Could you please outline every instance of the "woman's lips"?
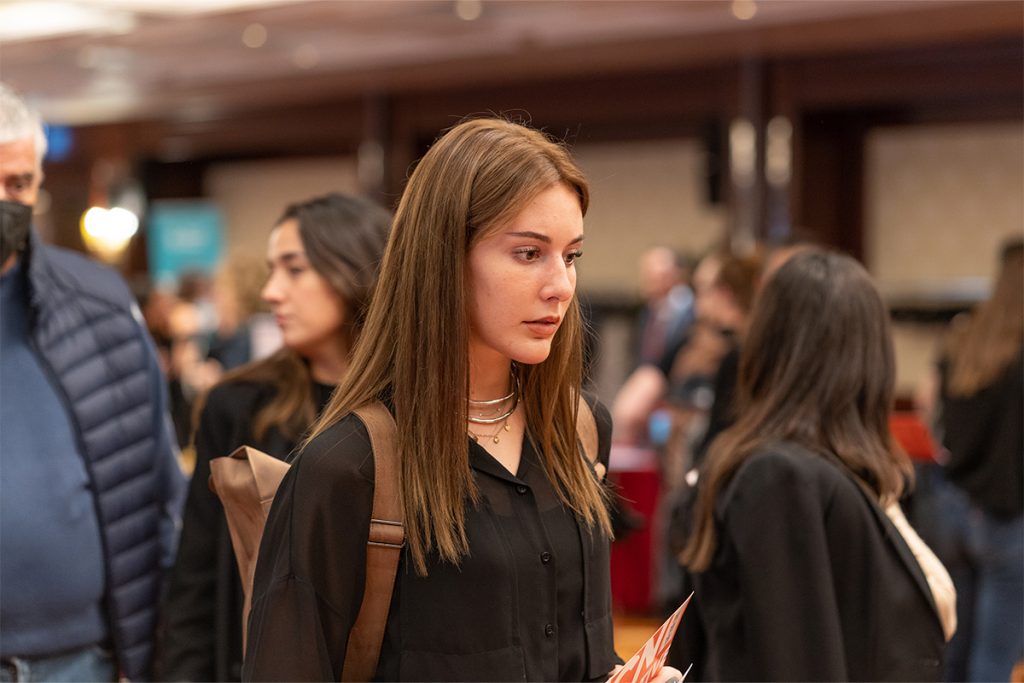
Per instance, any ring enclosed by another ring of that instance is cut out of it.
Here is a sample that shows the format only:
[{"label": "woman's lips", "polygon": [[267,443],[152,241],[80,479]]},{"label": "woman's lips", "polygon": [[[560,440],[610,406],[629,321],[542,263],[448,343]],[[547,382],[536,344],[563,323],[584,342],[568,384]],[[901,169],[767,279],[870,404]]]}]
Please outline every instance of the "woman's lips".
[{"label": "woman's lips", "polygon": [[559,327],[560,319],[552,317],[529,321],[523,323],[536,335],[546,337],[553,336]]}]

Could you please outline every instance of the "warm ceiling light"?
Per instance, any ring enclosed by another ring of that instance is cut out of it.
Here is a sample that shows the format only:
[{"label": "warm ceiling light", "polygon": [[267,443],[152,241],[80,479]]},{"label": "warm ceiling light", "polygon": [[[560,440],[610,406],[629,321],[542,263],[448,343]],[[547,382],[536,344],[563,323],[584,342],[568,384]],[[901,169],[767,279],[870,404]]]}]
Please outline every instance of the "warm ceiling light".
[{"label": "warm ceiling light", "polygon": [[210,13],[242,10],[287,3],[295,0],[117,0],[116,6],[133,12],[148,13],[177,14],[177,15]]},{"label": "warm ceiling light", "polygon": [[746,118],[736,118],[730,123],[729,136],[730,170],[733,182],[737,187],[746,188],[752,187],[755,179],[755,168],[757,156],[757,134],[753,124]]},{"label": "warm ceiling light", "polygon": [[266,43],[268,35],[266,27],[259,23],[252,23],[245,28],[242,34],[242,41],[245,46],[254,49],[260,48]]},{"label": "warm ceiling light", "polygon": [[0,41],[8,42],[88,32],[107,33],[123,33],[135,27],[135,21],[131,14],[107,8],[83,6],[77,3],[50,1],[43,2],[31,1],[16,3],[0,3]]},{"label": "warm ceiling light", "polygon": [[770,185],[781,188],[786,186],[790,181],[792,168],[792,125],[788,118],[780,115],[772,118],[766,127],[765,142],[765,175]]},{"label": "warm ceiling light", "polygon": [[115,207],[109,210],[101,207],[91,207],[81,217],[81,233],[86,246],[97,255],[110,262],[116,262],[124,252],[132,238],[138,232],[139,220],[135,214],[125,208]]},{"label": "warm ceiling light", "polygon": [[472,21],[477,19],[481,16],[483,9],[482,0],[455,0],[454,5],[454,13],[461,19],[467,21]]},{"label": "warm ceiling light", "polygon": [[757,6],[754,0],[734,0],[731,4],[731,11],[734,17],[744,21],[752,19],[757,14]]},{"label": "warm ceiling light", "polygon": [[317,66],[320,60],[320,54],[316,47],[310,44],[302,44],[292,53],[292,60],[296,67],[303,69],[311,69]]},{"label": "warm ceiling light", "polygon": [[0,41],[9,42],[83,33],[122,35],[135,31],[138,13],[176,15],[201,14],[249,9],[286,3],[290,0],[118,0],[114,2],[104,2],[77,0],[19,0],[15,2],[0,0]]}]

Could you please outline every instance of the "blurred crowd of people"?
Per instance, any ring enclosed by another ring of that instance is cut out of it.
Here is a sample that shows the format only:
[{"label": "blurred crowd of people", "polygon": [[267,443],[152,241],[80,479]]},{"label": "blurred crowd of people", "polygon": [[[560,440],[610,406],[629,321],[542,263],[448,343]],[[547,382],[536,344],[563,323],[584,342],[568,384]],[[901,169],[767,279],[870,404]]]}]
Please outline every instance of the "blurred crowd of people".
[{"label": "blurred crowd of people", "polygon": [[148,330],[154,341],[169,387],[171,413],[179,446],[186,451],[186,462],[191,463],[193,407],[197,399],[217,382],[225,372],[273,354],[281,344],[280,333],[261,295],[268,269],[262,259],[235,257],[225,261],[212,276],[198,271],[185,272],[172,287],[154,285],[147,279],[141,279],[133,289]]},{"label": "blurred crowd of people", "polygon": [[[661,245],[644,253],[632,368],[609,410],[581,394],[583,327],[574,297],[589,187],[565,148],[526,126],[488,118],[459,124],[441,138],[416,169],[395,215],[367,200],[337,193],[299,200],[268,221],[266,259],[229,259],[214,276],[184,275],[173,291],[141,285],[133,294],[111,271],[41,241],[31,231],[31,208],[43,177],[41,124],[13,92],[0,84],[0,152],[3,326],[0,509],[0,680],[218,680],[340,676],[362,593],[375,445],[348,409],[381,398],[399,425],[407,565],[399,575],[380,655],[381,679],[605,679],[622,664],[612,648],[606,470],[617,446],[652,448],[659,455],[658,596],[668,611],[696,592],[659,681],[690,680],[1009,680],[1024,651],[1024,250],[1020,239],[1006,245],[991,298],[952,322],[918,406],[938,445],[933,462],[913,465],[890,431],[896,372],[888,310],[866,269],[849,257],[806,243],[759,245],[739,253],[722,247],[690,260]],[[211,461],[245,445],[296,462],[275,501],[257,569],[253,648],[243,653],[243,589],[221,503],[207,485]],[[577,410],[595,421],[599,455],[585,464],[577,455]],[[177,465],[181,448],[193,473],[190,485]]]}]

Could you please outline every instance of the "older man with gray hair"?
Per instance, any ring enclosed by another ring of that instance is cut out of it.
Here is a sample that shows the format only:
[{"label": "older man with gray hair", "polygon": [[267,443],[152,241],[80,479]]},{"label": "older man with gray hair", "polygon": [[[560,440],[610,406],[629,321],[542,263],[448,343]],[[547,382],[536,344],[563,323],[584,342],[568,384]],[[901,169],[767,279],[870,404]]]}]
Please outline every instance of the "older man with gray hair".
[{"label": "older man with gray hair", "polygon": [[128,290],[116,273],[77,254],[45,244],[31,231],[32,213],[39,191],[46,140],[40,120],[10,88],[0,85],[0,430],[0,681],[113,681],[119,678],[146,679],[151,664],[161,577],[172,563],[183,480],[168,427],[164,386],[154,349]]}]

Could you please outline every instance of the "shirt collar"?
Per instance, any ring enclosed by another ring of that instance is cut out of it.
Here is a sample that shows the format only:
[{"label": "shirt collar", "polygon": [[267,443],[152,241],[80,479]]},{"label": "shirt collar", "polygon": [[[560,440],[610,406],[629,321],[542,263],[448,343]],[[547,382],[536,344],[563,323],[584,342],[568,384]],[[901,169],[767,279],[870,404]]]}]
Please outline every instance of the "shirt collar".
[{"label": "shirt collar", "polygon": [[512,474],[488,452],[485,448],[468,437],[469,441],[469,460],[471,468],[477,471],[514,485],[525,485],[525,479],[534,458],[534,450],[527,434],[524,437],[519,468],[519,476]]}]

